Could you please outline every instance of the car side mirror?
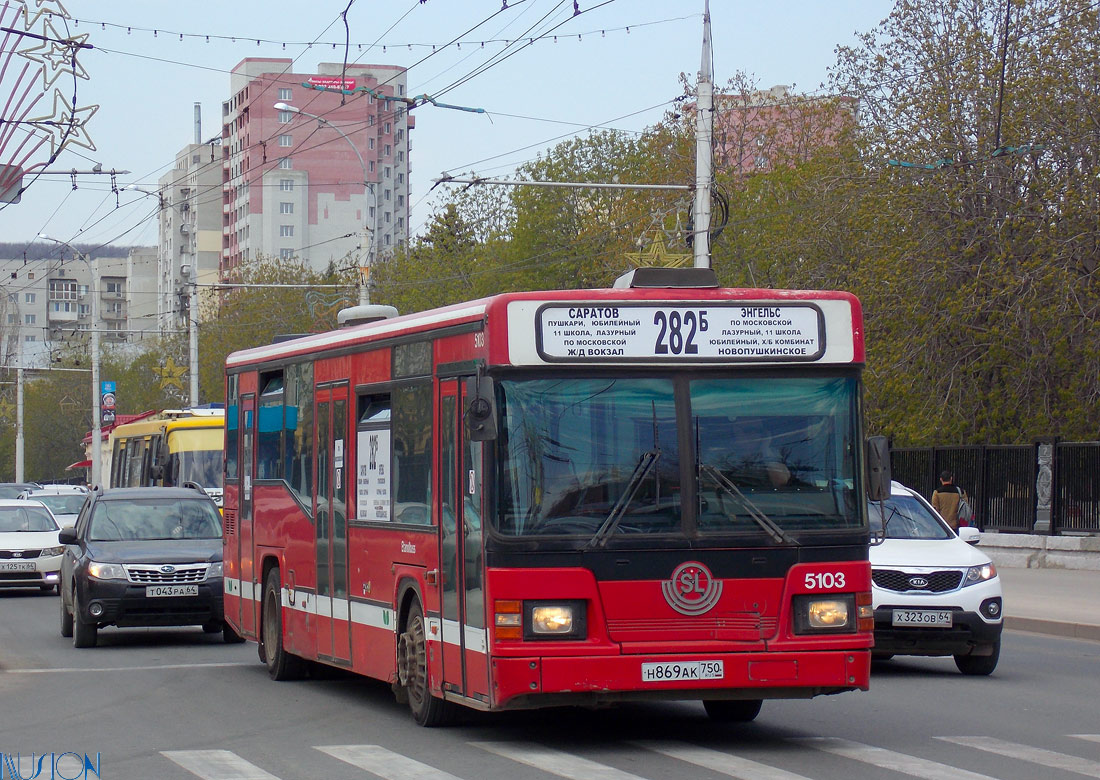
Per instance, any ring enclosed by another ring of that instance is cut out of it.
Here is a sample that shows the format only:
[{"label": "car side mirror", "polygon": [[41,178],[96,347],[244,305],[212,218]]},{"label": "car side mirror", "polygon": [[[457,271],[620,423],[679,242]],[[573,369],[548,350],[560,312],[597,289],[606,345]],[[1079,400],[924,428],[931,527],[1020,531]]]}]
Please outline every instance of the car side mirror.
[{"label": "car side mirror", "polygon": [[981,534],[979,529],[972,527],[960,527],[958,530],[958,537],[963,541],[972,545],[976,545],[980,542]]},{"label": "car side mirror", "polygon": [[74,545],[78,544],[78,539],[74,527],[64,527],[59,533],[58,538],[60,544],[69,545]]},{"label": "car side mirror", "polygon": [[870,436],[865,443],[865,457],[867,497],[870,501],[885,501],[891,497],[891,472],[889,446],[887,436]]}]

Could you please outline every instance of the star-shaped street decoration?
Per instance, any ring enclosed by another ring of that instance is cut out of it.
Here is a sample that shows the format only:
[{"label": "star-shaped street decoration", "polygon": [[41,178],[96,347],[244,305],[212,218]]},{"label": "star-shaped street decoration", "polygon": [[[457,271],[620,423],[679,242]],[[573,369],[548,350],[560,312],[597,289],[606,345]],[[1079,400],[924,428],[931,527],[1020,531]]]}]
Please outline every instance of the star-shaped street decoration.
[{"label": "star-shaped street decoration", "polygon": [[[54,90],[52,111],[48,114],[26,119],[30,123],[38,123],[39,129],[49,133],[51,148],[51,154],[55,156],[61,149],[71,145],[80,146],[94,151],[96,148],[87,133],[84,126],[99,109],[98,104],[75,109],[59,89]],[[79,114],[86,114],[82,119],[76,119]]]},{"label": "star-shaped street decoration", "polygon": [[59,405],[62,411],[67,412],[72,412],[79,408],[81,404],[70,396],[66,395],[60,400]]},{"label": "star-shaped street decoration", "polygon": [[633,253],[626,253],[626,258],[640,267],[681,267],[693,258],[691,254],[669,253],[663,236],[657,236],[645,251]]},{"label": "star-shaped street decoration", "polygon": [[188,370],[186,366],[177,366],[173,358],[168,355],[165,365],[153,368],[153,373],[157,375],[160,379],[159,388],[164,389],[174,386],[181,390],[185,389],[181,379],[182,376],[186,374]]},{"label": "star-shaped street decoration", "polygon": [[66,19],[71,18],[68,12],[58,0],[35,0],[36,10],[32,12],[26,0],[18,0],[23,6],[22,13],[24,20],[24,30],[31,30],[41,17],[45,16],[49,17],[56,16]]},{"label": "star-shaped street decoration", "polygon": [[57,31],[48,17],[43,23],[41,40],[36,39],[34,44],[18,51],[20,55],[34,62],[42,63],[43,89],[47,91],[60,76],[69,74],[79,78],[88,79],[89,75],[82,65],[77,61],[75,53],[79,46],[85,42],[89,36],[87,33],[67,38]]}]

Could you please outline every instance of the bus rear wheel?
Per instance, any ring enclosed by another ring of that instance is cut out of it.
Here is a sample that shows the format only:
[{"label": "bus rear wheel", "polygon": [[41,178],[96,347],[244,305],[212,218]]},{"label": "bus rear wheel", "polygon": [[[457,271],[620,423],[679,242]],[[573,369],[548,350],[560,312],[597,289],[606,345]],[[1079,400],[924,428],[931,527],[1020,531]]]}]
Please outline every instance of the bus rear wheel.
[{"label": "bus rear wheel", "polygon": [[274,680],[281,681],[300,679],[304,666],[301,658],[285,650],[283,643],[281,600],[281,584],[280,571],[277,567],[270,570],[265,585],[262,616],[263,622],[261,634],[263,650],[263,658],[270,677]]},{"label": "bus rear wheel", "polygon": [[410,608],[405,628],[398,640],[398,667],[399,681],[405,694],[415,722],[421,726],[430,727],[445,725],[453,719],[454,705],[432,695],[428,679],[426,634],[423,613],[419,602],[414,602]]},{"label": "bus rear wheel", "polygon": [[762,700],[756,700],[704,700],[703,705],[709,717],[716,722],[752,722],[762,709]]}]

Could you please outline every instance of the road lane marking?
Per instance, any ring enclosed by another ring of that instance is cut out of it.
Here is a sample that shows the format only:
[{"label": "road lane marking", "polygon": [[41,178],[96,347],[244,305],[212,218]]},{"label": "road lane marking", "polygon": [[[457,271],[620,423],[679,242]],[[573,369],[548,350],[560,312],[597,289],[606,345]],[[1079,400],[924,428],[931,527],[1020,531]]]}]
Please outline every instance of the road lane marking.
[{"label": "road lane marking", "polygon": [[906,774],[926,780],[994,780],[988,776],[929,760],[838,738],[826,738],[794,738],[789,741],[882,768]]},{"label": "road lane marking", "polygon": [[193,774],[205,780],[280,780],[277,777],[254,765],[229,750],[194,750],[192,751],[160,751],[163,755]]},{"label": "road lane marking", "polygon": [[804,776],[727,753],[698,746],[682,743],[659,741],[631,741],[627,744],[651,751],[740,780],[810,780]]},{"label": "road lane marking", "polygon": [[313,746],[318,750],[351,765],[364,770],[387,780],[461,780],[454,775],[377,745],[344,745],[342,746]]},{"label": "road lane marking", "polygon": [[470,742],[469,744],[513,761],[533,767],[547,773],[574,780],[641,780],[639,776],[593,761],[561,751],[548,748],[538,743],[518,741],[520,742]]},{"label": "road lane marking", "polygon": [[254,662],[224,662],[216,663],[168,664],[141,666],[93,668],[85,667],[0,669],[0,674],[45,674],[68,673],[94,673],[167,670],[174,669],[221,668],[247,666],[260,666]]},{"label": "road lane marking", "polygon": [[1021,744],[1006,741],[991,737],[969,737],[943,736],[936,739],[974,748],[999,755],[1007,756],[1028,762],[1068,771],[1095,778],[1100,778],[1100,763],[1079,757]]}]

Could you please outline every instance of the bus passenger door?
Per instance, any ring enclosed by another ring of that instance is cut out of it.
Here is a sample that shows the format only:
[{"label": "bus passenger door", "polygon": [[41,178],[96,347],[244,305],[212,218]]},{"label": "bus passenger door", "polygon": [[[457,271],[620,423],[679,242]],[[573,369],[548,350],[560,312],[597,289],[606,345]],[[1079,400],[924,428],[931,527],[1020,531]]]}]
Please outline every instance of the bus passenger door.
[{"label": "bus passenger door", "polygon": [[262,583],[254,583],[255,540],[252,507],[252,488],[254,445],[255,399],[254,394],[244,394],[240,399],[238,448],[240,476],[237,527],[239,571],[238,575],[241,586],[241,597],[238,601],[240,609],[238,624],[242,631],[256,636],[256,607],[262,591]]},{"label": "bus passenger door", "polygon": [[314,511],[316,521],[317,605],[317,653],[320,658],[340,662],[350,662],[350,603],[348,587],[347,528],[347,478],[350,452],[348,436],[348,385],[318,388],[316,395],[316,434],[317,472]]},{"label": "bus passenger door", "polygon": [[444,690],[489,702],[487,643],[483,592],[481,520],[482,480],[481,443],[467,441],[463,420],[464,398],[464,382],[458,379],[445,379],[440,382],[439,416],[440,528],[440,581],[443,634]]}]

